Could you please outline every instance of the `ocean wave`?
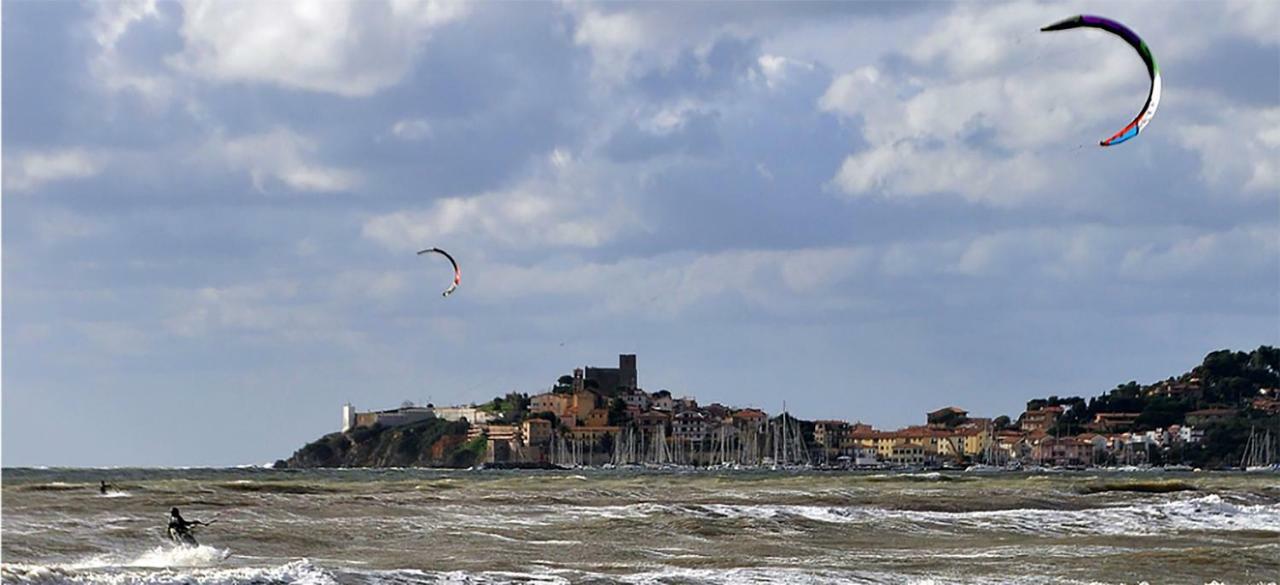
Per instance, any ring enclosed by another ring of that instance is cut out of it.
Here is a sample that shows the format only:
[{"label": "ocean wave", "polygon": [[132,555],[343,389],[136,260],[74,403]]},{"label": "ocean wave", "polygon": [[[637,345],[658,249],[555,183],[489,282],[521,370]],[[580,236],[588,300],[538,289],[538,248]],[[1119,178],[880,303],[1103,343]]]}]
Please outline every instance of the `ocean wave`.
[{"label": "ocean wave", "polygon": [[[55,481],[55,482],[20,485],[13,488],[17,491],[30,492],[60,492],[80,490],[86,490],[92,487],[88,484],[74,484],[65,482]],[[97,489],[96,484],[92,488]]]},{"label": "ocean wave", "polygon": [[1243,505],[1231,503],[1214,494],[1195,498],[1158,503],[1141,503],[1119,506],[1077,510],[1021,509],[969,512],[929,512],[883,511],[884,516],[902,521],[910,528],[922,528],[929,532],[953,532],[960,529],[979,531],[1004,531],[1032,535],[1064,534],[1139,535],[1167,533],[1174,531],[1218,531],[1225,532],[1252,531],[1268,533],[1280,533],[1280,505]]},{"label": "ocean wave", "polygon": [[[356,573],[357,581],[371,585],[442,584],[493,585],[520,583],[555,585],[584,582],[597,583],[622,583],[640,585],[694,584],[721,585],[751,584],[756,585],[789,584],[812,585],[845,584],[851,583],[916,585],[990,583],[993,579],[979,576],[967,577],[949,576],[945,578],[887,572],[781,566],[702,568],[662,565],[644,567],[630,573],[602,572],[588,570],[543,568],[524,572],[496,571],[473,572],[465,571],[423,571],[419,570],[363,571]],[[1016,585],[1024,583],[1045,583],[1043,576],[1018,577],[1004,574],[997,581]]]},{"label": "ocean wave", "polygon": [[[1106,585],[1102,580],[1083,581],[1037,574],[1023,575],[1001,572],[998,576],[978,574],[924,574],[889,571],[786,566],[721,567],[689,567],[660,564],[655,566],[635,567],[637,571],[625,572],[539,567],[526,571],[429,571],[417,569],[368,570],[351,569],[336,571],[323,569],[304,559],[265,568],[228,568],[172,569],[156,571],[71,569],[66,567],[11,564],[0,566],[0,575],[4,583],[31,585],[73,584],[80,585],[173,585],[195,583],[207,585],[336,585],[343,583],[366,585],[425,585],[448,584],[486,585],[526,584],[559,585],[581,582],[608,582],[641,585],[664,585],[672,583],[718,585],[750,584],[755,585],[789,584],[820,585],[853,583],[887,585],[981,584],[996,582],[1014,585],[1048,583]],[[1274,581],[1247,581],[1253,583],[1276,585]],[[1223,585],[1218,581],[1208,581],[1205,585]],[[1133,583],[1145,585],[1149,582],[1140,580]]]},{"label": "ocean wave", "polygon": [[997,510],[957,511],[908,510],[871,506],[826,506],[770,504],[671,504],[650,502],[625,505],[546,509],[547,518],[625,520],[675,518],[689,518],[703,520],[739,520],[788,524],[798,520],[832,524],[865,524],[882,530],[888,523],[901,530],[922,533],[944,533],[959,530],[982,531],[1008,531],[1026,534],[1097,534],[1112,535],[1161,533],[1172,530],[1280,532],[1280,504],[1245,505],[1228,502],[1217,494],[1157,503],[1135,503],[1126,505],[1069,510],[1045,508],[1014,508]]},{"label": "ocean wave", "polygon": [[1193,491],[1198,490],[1195,486],[1185,481],[1179,480],[1131,480],[1127,481],[1113,481],[1098,483],[1091,483],[1080,487],[1078,491],[1083,494],[1090,494],[1111,492],[1162,493],[1182,491]]},{"label": "ocean wave", "polygon": [[315,482],[296,482],[237,480],[218,484],[215,486],[228,491],[244,493],[261,493],[299,495],[317,495],[342,493],[348,490],[332,485],[326,485]]},{"label": "ocean wave", "polygon": [[858,479],[871,482],[942,482],[965,481],[973,481],[974,478],[946,474],[934,471],[935,472],[903,472],[874,474],[862,476],[852,476]]},{"label": "ocean wave", "polygon": [[781,567],[754,567],[719,569],[703,568],[662,567],[637,574],[618,577],[621,582],[640,585],[675,583],[702,583],[711,585],[752,584],[789,584],[820,585],[856,583],[917,585],[987,583],[997,582],[1014,585],[1025,583],[1046,583],[1043,576],[1024,577],[1002,574],[998,579],[982,576],[963,576],[949,575],[936,577],[875,571],[841,570],[816,568]]},{"label": "ocean wave", "polygon": [[125,567],[146,568],[191,568],[216,566],[225,560],[230,554],[229,550],[203,545],[194,547],[159,546],[135,555],[121,555],[115,554],[95,555],[80,561],[58,566],[65,569],[74,570],[100,569]]},{"label": "ocean wave", "polygon": [[143,570],[133,568],[113,569],[77,569],[60,566],[50,566],[7,564],[0,568],[0,576],[4,583],[40,585],[68,584],[85,585],[183,585],[194,583],[205,585],[273,585],[277,584],[304,585],[336,585],[340,582],[332,573],[314,566],[304,559],[279,566],[264,568],[207,568],[185,569]]}]

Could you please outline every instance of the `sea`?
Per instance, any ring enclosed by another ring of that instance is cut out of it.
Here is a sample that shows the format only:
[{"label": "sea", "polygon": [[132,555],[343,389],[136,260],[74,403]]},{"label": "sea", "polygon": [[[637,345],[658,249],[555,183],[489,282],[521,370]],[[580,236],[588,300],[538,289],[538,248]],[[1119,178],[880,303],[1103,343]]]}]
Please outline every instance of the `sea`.
[{"label": "sea", "polygon": [[[422,583],[650,583],[654,584],[997,583],[1275,583],[1280,580],[1280,475],[1215,472],[1102,472],[1012,473],[725,470],[585,470],[559,471],[387,469],[316,470],[224,469],[14,469],[3,469],[0,522],[0,575],[5,583],[417,584]],[[213,523],[197,530],[198,548],[171,546],[164,535],[168,510],[176,505],[185,517]],[[98,480],[107,480],[113,489],[100,495]]]}]

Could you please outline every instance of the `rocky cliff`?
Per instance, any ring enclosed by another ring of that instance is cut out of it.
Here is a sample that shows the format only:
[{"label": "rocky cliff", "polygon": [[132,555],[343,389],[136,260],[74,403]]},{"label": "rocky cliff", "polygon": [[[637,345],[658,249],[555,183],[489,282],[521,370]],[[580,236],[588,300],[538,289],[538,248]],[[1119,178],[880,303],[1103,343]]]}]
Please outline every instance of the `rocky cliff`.
[{"label": "rocky cliff", "polygon": [[483,438],[468,442],[466,436],[469,426],[466,422],[431,419],[412,424],[394,427],[376,426],[357,428],[345,433],[331,433],[303,446],[287,459],[275,462],[276,468],[373,467],[445,467],[464,468],[472,466],[481,459],[485,450],[485,442]]}]

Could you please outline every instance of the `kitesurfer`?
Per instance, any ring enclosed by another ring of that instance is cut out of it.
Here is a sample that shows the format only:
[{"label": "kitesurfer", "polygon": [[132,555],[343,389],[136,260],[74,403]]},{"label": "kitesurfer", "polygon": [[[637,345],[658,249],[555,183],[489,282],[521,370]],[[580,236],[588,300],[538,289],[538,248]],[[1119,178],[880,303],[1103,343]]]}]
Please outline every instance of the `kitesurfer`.
[{"label": "kitesurfer", "polygon": [[199,520],[187,521],[181,516],[178,508],[174,506],[171,510],[167,529],[169,536],[174,543],[189,546],[199,546],[191,532],[192,527],[197,526],[207,526],[210,524]]}]

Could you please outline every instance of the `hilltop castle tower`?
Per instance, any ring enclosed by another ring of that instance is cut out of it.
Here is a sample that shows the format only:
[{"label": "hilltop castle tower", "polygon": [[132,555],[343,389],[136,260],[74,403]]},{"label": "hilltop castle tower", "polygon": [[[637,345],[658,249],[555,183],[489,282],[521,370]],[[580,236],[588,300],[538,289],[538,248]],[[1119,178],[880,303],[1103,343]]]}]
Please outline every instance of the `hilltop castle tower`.
[{"label": "hilltop castle tower", "polygon": [[599,368],[589,366],[585,368],[585,379],[595,380],[599,390],[603,395],[609,397],[616,396],[626,390],[638,388],[638,380],[635,354],[620,354],[619,359],[619,364],[617,368]]}]

